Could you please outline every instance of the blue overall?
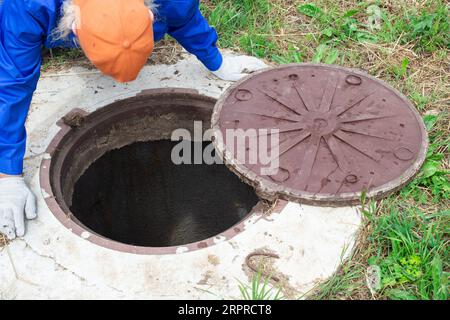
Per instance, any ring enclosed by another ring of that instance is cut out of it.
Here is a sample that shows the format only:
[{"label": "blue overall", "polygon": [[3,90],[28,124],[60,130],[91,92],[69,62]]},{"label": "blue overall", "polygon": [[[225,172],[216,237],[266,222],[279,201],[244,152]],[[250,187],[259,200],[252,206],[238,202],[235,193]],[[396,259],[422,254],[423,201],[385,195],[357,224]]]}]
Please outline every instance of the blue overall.
[{"label": "blue overall", "polygon": [[[26,142],[26,131],[24,126],[33,94],[39,78],[42,60],[41,55],[42,45],[48,48],[61,47],[72,47],[76,46],[73,33],[64,41],[54,41],[51,35],[53,30],[59,21],[62,3],[66,0],[0,0],[0,173],[16,175],[22,173]],[[193,54],[211,71],[216,71],[222,65],[222,57],[216,45],[217,33],[208,23],[199,10],[199,0],[154,0],[157,6],[154,27],[155,41],[161,40],[166,33],[173,37],[189,52]]]}]

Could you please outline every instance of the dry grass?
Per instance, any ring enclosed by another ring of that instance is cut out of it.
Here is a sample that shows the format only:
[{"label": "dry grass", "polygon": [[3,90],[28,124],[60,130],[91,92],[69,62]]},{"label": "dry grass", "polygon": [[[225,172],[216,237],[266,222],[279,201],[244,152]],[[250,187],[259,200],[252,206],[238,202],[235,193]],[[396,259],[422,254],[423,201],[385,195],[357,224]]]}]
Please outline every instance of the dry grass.
[{"label": "dry grass", "polygon": [[8,246],[9,241],[7,239],[4,235],[0,234],[0,248],[5,247],[7,244]]},{"label": "dry grass", "polygon": [[[70,68],[75,66],[89,69],[93,69],[95,68],[80,49],[68,49],[59,48],[51,50],[43,50],[43,61],[42,72],[56,72]],[[167,38],[155,44],[154,51],[148,61],[148,65],[155,65],[166,64],[168,65],[177,63],[180,60],[183,49],[176,41],[170,38]]]},{"label": "dry grass", "polygon": [[175,64],[179,61],[182,56],[182,48],[175,40],[171,38],[166,39],[156,43],[154,51],[152,55],[149,60],[149,64],[152,65],[166,64],[167,65]]},{"label": "dry grass", "polygon": [[[435,96],[440,98],[421,107],[423,113],[430,112],[442,112],[447,111],[449,100],[450,84],[449,80],[450,74],[448,69],[450,62],[450,56],[444,58],[438,57],[438,53],[434,53],[430,55],[417,55],[412,49],[412,45],[400,45],[365,43],[359,43],[353,42],[348,49],[352,58],[348,60],[348,65],[365,70],[374,75],[388,82],[408,96],[415,92],[419,93],[423,96]],[[409,63],[408,68],[410,72],[403,76],[396,78],[392,73],[392,68],[400,65],[404,59],[408,59]]]}]

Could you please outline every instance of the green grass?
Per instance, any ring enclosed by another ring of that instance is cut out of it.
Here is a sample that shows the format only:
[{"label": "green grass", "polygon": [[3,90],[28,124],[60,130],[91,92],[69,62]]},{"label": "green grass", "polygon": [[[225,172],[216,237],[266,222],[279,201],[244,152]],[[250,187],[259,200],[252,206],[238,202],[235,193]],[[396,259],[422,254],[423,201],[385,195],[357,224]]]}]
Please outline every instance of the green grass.
[{"label": "green grass", "polygon": [[429,133],[430,144],[425,163],[420,173],[413,182],[400,191],[400,195],[404,198],[412,198],[418,205],[426,205],[430,203],[434,204],[445,203],[450,199],[450,183],[448,178],[450,171],[444,168],[444,163],[446,155],[448,156],[448,147],[450,143],[450,137],[447,131],[443,128],[444,122],[441,128],[438,124],[449,120],[448,113],[438,115],[427,115],[423,117],[425,123]]},{"label": "green grass", "polygon": [[316,288],[312,290],[313,294],[310,291],[300,298],[306,299],[321,300],[339,297],[350,297],[354,296],[354,293],[358,291],[361,285],[360,280],[361,274],[364,273],[364,269],[362,265],[345,263],[342,257],[347,249],[344,249],[341,257],[341,267],[338,273],[336,273],[326,282],[320,285]]},{"label": "green grass", "polygon": [[228,1],[213,1],[208,2],[208,6],[201,6],[208,17],[208,21],[219,30],[222,30],[219,40],[219,46],[223,48],[235,48],[240,47],[255,56],[260,57],[265,57],[273,53],[276,49],[276,45],[268,39],[267,35],[272,34],[279,24],[275,19],[272,19],[270,13],[273,7],[269,0],[250,0]]},{"label": "green grass", "polygon": [[276,289],[270,285],[270,277],[264,278],[262,275],[262,271],[257,272],[259,273],[254,273],[250,285],[239,282],[239,289],[244,300],[280,300],[284,299],[282,292],[282,288]]},{"label": "green grass", "polygon": [[[374,203],[369,203],[364,211],[366,222],[360,245],[351,258],[343,264],[341,270],[325,283],[316,288],[313,299],[362,299],[429,300],[449,300],[448,286],[450,253],[448,249],[449,243],[448,236],[450,217],[450,210],[439,210],[430,214],[426,214],[416,207],[407,203],[398,196],[394,196],[380,202],[378,206]],[[371,291],[367,283],[367,269],[376,270],[371,276]]]},{"label": "green grass", "polygon": [[385,16],[386,25],[387,29],[385,33],[389,38],[385,40],[393,40],[392,36],[395,38],[400,38],[402,43],[414,42],[414,48],[419,52],[433,52],[442,47],[449,48],[450,30],[448,16],[449,14],[448,5],[441,1],[427,1],[427,7],[420,10],[414,10],[405,14],[401,19],[389,19],[389,16]]},{"label": "green grass", "polygon": [[[212,25],[216,27],[220,34],[219,45],[226,48],[238,48],[249,54],[270,59],[280,63],[300,62],[304,59],[324,60],[322,62],[335,62],[339,51],[345,49],[349,42],[359,42],[413,44],[414,51],[430,53],[443,48],[448,49],[450,44],[449,9],[443,0],[426,1],[424,6],[418,7],[400,3],[394,8],[383,6],[383,1],[320,1],[238,0],[233,1],[219,0],[208,0],[202,7],[203,11]],[[322,55],[323,59],[318,59],[325,47],[332,51]],[[296,34],[303,39],[296,39]],[[319,51],[311,51],[314,47]]]},{"label": "green grass", "polygon": [[369,224],[373,226],[373,230],[367,239],[368,243],[368,250],[372,250],[367,262],[370,266],[379,266],[381,285],[376,295],[384,296],[394,299],[431,299],[448,300],[448,278],[450,273],[443,271],[449,268],[449,257],[447,231],[450,215],[450,210],[438,211],[432,214],[425,214],[419,209],[394,198],[390,198],[383,203],[385,214],[381,215],[375,214],[367,216]]}]

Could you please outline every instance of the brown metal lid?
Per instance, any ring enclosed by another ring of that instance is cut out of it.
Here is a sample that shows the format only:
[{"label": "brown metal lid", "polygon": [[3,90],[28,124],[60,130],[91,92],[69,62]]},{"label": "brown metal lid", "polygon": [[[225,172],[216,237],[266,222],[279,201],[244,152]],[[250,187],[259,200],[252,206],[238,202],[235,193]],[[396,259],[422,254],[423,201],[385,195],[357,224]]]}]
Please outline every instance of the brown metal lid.
[{"label": "brown metal lid", "polygon": [[[231,170],[256,189],[261,196],[270,200],[280,197],[288,200],[319,205],[343,205],[359,203],[363,191],[370,197],[380,198],[396,190],[409,181],[419,170],[424,161],[427,147],[427,134],[422,120],[411,103],[400,93],[385,83],[360,71],[335,66],[311,64],[295,64],[258,72],[230,87],[215,106],[212,122],[216,150]],[[276,133],[270,130],[279,130],[279,170],[272,172],[267,170],[270,165],[261,155],[276,154],[276,145],[271,142]]]}]

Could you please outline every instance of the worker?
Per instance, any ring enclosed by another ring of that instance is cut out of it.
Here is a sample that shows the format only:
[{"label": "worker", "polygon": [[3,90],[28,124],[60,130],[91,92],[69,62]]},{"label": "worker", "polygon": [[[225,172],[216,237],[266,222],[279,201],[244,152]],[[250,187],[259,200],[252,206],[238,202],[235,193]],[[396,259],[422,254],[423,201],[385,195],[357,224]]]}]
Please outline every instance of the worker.
[{"label": "worker", "polygon": [[26,137],[25,122],[31,101],[40,75],[42,46],[48,48],[61,47],[81,47],[88,59],[103,73],[119,82],[127,82],[135,80],[154,49],[154,42],[160,40],[167,34],[173,37],[189,52],[195,55],[206,68],[219,78],[230,81],[236,81],[251,72],[267,67],[256,58],[245,56],[223,56],[216,45],[218,37],[216,32],[202,15],[199,8],[199,0],[156,0],[152,1],[136,0],[0,0],[0,231],[10,239],[23,236],[25,232],[25,220],[37,218],[36,198],[23,179],[23,161],[26,145]]}]

